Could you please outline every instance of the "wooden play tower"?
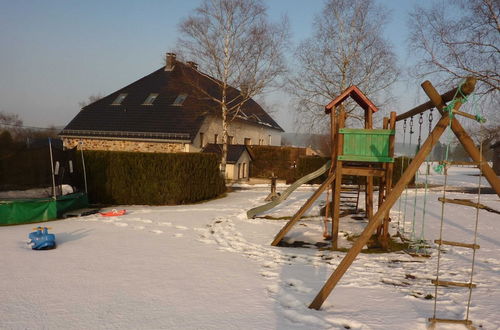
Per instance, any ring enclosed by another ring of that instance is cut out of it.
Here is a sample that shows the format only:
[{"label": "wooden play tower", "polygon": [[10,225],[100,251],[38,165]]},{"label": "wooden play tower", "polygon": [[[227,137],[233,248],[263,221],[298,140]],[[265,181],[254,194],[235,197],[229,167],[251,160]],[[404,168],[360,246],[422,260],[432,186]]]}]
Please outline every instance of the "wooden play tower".
[{"label": "wooden play tower", "polygon": [[[340,216],[340,205],[341,185],[343,176],[359,176],[366,177],[365,204],[367,219],[372,219],[373,213],[373,177],[379,177],[379,206],[382,202],[392,184],[392,180],[396,113],[392,112],[390,118],[384,118],[382,129],[374,129],[372,115],[379,110],[356,86],[350,86],[325,107],[325,112],[330,115],[331,123],[331,139],[332,151],[331,156],[332,162],[327,178],[276,236],[271,245],[277,246],[284,237],[323,192],[331,187],[333,204],[331,237],[333,249],[337,248]],[[343,106],[343,102],[350,97],[364,110],[364,128],[345,128],[346,114]],[[379,239],[382,244],[387,243],[389,218],[387,213],[382,224],[377,230]]]}]

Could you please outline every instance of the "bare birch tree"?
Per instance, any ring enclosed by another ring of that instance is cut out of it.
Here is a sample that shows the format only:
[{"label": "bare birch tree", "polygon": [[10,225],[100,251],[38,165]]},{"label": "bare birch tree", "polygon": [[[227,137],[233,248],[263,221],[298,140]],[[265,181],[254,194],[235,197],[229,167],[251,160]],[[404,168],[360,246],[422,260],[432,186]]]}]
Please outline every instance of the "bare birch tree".
[{"label": "bare birch tree", "polygon": [[[230,123],[239,113],[245,103],[255,96],[261,94],[267,89],[274,86],[278,79],[285,71],[283,52],[288,40],[288,24],[285,18],[277,24],[269,22],[266,13],[266,8],[260,0],[204,0],[194,13],[182,21],[179,28],[182,36],[178,41],[178,48],[182,56],[198,63],[200,68],[219,88],[219,95],[215,96],[201,88],[199,92],[219,104],[223,130],[222,139],[223,149],[221,165],[221,173],[225,172],[227,156],[228,130]],[[235,94],[231,92],[234,88],[239,89],[239,93]]]},{"label": "bare birch tree", "polygon": [[417,76],[421,77],[431,74],[438,75],[445,84],[450,85],[456,84],[457,79],[473,76],[481,82],[475,90],[481,93],[499,92],[500,88],[500,74],[498,65],[500,58],[500,2],[496,0],[464,0],[453,2],[435,2],[429,7],[416,6],[410,16],[409,22],[410,34],[410,49],[419,59],[418,65],[415,69]]},{"label": "bare birch tree", "polygon": [[[327,0],[321,14],[316,16],[314,28],[314,36],[302,42],[297,48],[295,57],[298,69],[290,81],[289,92],[294,95],[297,102],[299,124],[307,126],[310,131],[323,132],[330,122],[325,119],[324,106],[349,86],[356,85],[370,98],[374,99],[380,92],[386,90],[397,78],[398,70],[396,62],[396,57],[389,42],[383,38],[383,28],[387,20],[386,10],[382,7],[376,6],[372,0]],[[349,118],[363,119],[353,104],[346,103],[346,109]]]},{"label": "bare birch tree", "polygon": [[488,121],[480,127],[472,121],[465,122],[477,144],[483,142],[487,145],[500,138],[500,128],[498,111],[500,91],[500,72],[499,68],[500,54],[500,2],[496,0],[462,0],[454,2],[435,1],[428,7],[416,6],[410,16],[409,22],[410,34],[410,51],[419,59],[418,64],[413,71],[415,77],[421,80],[425,76],[430,77],[445,87],[450,87],[456,85],[457,81],[471,75],[479,79],[475,92],[482,97],[477,101],[476,108],[480,108],[486,115]]}]

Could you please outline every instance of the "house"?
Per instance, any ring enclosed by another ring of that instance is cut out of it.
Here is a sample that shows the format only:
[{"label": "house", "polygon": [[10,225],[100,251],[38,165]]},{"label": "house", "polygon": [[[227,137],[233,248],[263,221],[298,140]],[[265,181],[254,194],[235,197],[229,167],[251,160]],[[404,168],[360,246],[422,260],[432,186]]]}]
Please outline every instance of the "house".
[{"label": "house", "polygon": [[[59,134],[66,148],[76,147],[86,150],[128,151],[149,152],[199,152],[209,143],[222,143],[222,124],[220,106],[210,97],[218,98],[221,92],[214,79],[199,71],[195,62],[179,62],[174,53],[167,53],[166,65],[150,74],[83,108]],[[247,145],[280,145],[283,129],[251,98],[245,104],[229,126],[228,132],[230,144]],[[231,88],[228,92],[231,97],[240,97],[241,93],[237,88]]]},{"label": "house", "polygon": [[[248,180],[249,178],[250,163],[253,159],[246,145],[228,145],[227,159],[226,170],[226,179],[234,181],[241,180]],[[210,143],[203,148],[202,152],[207,153],[214,153],[221,157],[222,155],[222,144],[214,144]]]}]

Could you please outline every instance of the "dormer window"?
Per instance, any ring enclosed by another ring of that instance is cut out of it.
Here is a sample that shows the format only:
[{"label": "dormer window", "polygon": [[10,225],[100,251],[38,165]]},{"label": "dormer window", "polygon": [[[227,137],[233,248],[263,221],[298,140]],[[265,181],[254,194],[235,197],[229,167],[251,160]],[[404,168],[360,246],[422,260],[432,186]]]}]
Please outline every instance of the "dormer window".
[{"label": "dormer window", "polygon": [[112,105],[121,105],[121,104],[128,94],[126,93],[122,93],[113,101]]},{"label": "dormer window", "polygon": [[146,99],[143,104],[144,105],[152,105],[158,96],[160,94],[156,93],[151,93]]},{"label": "dormer window", "polygon": [[179,94],[175,100],[172,105],[177,106],[181,106],[187,97],[187,94]]}]

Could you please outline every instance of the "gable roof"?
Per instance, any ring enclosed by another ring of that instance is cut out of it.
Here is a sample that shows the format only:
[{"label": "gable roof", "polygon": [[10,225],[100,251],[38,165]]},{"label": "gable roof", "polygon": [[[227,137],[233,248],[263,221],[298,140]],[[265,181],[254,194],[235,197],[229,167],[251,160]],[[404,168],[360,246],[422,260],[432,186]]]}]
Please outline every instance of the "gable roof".
[{"label": "gable roof", "polygon": [[[101,137],[125,139],[156,139],[189,142],[193,140],[207,115],[212,115],[220,117],[220,108],[217,103],[202,95],[189,83],[193,78],[211,95],[216,97],[221,94],[214,80],[188,65],[177,61],[173,70],[167,70],[163,67],[125,87],[83,108],[59,134],[64,137]],[[282,131],[284,130],[251,98],[243,106],[241,115],[237,116],[237,120]],[[151,105],[143,104],[151,93],[159,94]],[[172,105],[180,94],[186,94],[187,98],[179,105]],[[118,106],[112,104],[120,94],[128,94]],[[241,92],[232,87],[228,94],[237,96]]]},{"label": "gable roof", "polygon": [[[253,158],[246,145],[229,145],[228,143],[227,163],[232,164],[236,163],[240,158],[242,154],[246,151],[253,161]],[[222,151],[223,145],[221,144],[208,144],[203,148],[202,152],[207,153],[214,153],[220,156],[222,155]]]},{"label": "gable roof", "polygon": [[325,111],[328,115],[333,108],[340,104],[348,98],[346,97],[350,97],[365,110],[365,112],[369,110],[373,112],[377,112],[378,108],[366,97],[356,85],[352,85],[345,90],[325,107]]}]

